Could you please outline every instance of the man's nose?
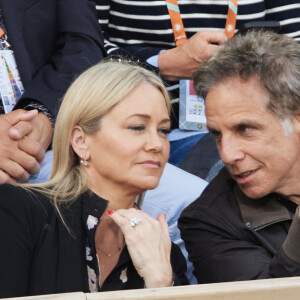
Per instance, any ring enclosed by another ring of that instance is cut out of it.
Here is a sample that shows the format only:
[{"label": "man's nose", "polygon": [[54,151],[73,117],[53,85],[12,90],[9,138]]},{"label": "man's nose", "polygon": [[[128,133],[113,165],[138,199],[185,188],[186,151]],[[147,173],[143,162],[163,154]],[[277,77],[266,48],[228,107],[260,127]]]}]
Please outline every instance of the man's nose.
[{"label": "man's nose", "polygon": [[238,138],[227,136],[222,136],[222,139],[218,147],[219,152],[222,160],[223,160],[224,164],[229,165],[235,162],[244,158],[244,152],[242,148],[242,146]]}]

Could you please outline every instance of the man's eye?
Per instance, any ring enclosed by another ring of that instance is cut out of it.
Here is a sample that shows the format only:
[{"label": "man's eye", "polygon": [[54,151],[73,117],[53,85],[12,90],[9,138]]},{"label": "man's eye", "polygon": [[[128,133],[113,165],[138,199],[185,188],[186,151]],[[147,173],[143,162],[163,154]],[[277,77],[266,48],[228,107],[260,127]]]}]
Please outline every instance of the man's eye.
[{"label": "man's eye", "polygon": [[253,128],[249,126],[240,126],[238,129],[240,133],[245,134],[249,133]]},{"label": "man's eye", "polygon": [[209,132],[213,135],[212,136],[217,140],[220,140],[222,136],[221,132],[213,130]]},{"label": "man's eye", "polygon": [[141,131],[145,129],[145,126],[141,125],[136,125],[134,126],[130,126],[129,129],[132,130],[137,131]]}]

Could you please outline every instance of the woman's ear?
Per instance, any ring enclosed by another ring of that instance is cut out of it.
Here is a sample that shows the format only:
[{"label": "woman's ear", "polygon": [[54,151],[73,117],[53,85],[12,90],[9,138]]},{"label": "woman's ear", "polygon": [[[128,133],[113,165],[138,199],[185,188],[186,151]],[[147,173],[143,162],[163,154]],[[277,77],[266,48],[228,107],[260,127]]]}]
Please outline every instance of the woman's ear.
[{"label": "woman's ear", "polygon": [[85,160],[89,160],[90,155],[90,151],[88,145],[86,141],[86,134],[82,129],[80,126],[76,126],[72,129],[71,138],[71,144],[74,151],[78,156],[79,157],[84,159]]}]

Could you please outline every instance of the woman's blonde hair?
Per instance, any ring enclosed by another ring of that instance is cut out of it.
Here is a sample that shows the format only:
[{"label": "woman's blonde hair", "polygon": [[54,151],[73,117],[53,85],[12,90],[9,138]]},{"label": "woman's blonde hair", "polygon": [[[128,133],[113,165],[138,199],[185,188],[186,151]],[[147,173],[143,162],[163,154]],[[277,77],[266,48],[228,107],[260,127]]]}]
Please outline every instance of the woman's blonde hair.
[{"label": "woman's blonde hair", "polygon": [[80,160],[74,151],[70,142],[72,130],[76,125],[80,126],[85,133],[92,134],[99,130],[101,118],[135,88],[142,83],[147,83],[159,89],[163,96],[169,112],[170,112],[170,99],[162,81],[153,73],[139,66],[122,61],[104,61],[90,68],[76,79],[67,91],[60,107],[55,126],[53,142],[53,168],[50,180],[45,183],[37,185],[25,185],[24,187],[30,190],[37,189],[51,198],[59,213],[58,203],[66,203],[78,197],[82,193],[88,189],[87,179],[85,173],[80,165]]}]

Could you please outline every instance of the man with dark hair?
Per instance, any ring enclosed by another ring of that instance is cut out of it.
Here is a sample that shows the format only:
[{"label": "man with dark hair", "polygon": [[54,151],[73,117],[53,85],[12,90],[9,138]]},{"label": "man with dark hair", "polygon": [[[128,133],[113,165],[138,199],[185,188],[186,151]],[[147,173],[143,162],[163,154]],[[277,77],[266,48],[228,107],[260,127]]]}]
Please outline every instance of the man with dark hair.
[{"label": "man with dark hair", "polygon": [[195,91],[206,100],[207,127],[215,139],[220,156],[226,166],[208,186],[199,198],[182,212],[179,222],[179,227],[189,255],[189,259],[193,262],[195,275],[199,283],[245,280],[276,277],[300,276],[300,212],[298,206],[300,202],[300,188],[299,184],[300,168],[300,45],[288,37],[267,31],[252,31],[244,35],[237,35],[232,39],[194,75]]}]

